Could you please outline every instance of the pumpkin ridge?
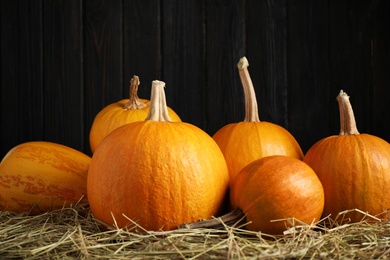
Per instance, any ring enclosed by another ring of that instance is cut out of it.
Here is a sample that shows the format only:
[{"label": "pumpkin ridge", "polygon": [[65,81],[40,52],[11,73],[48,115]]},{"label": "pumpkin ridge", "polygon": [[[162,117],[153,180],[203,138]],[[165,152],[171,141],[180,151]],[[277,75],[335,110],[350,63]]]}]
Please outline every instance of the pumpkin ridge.
[{"label": "pumpkin ridge", "polygon": [[[353,136],[358,140],[359,144],[360,151],[363,156],[360,156],[366,160],[361,159],[362,165],[362,169],[367,169],[364,176],[364,180],[362,183],[363,187],[361,191],[365,193],[361,195],[363,198],[361,202],[364,208],[371,208],[375,201],[381,200],[380,204],[383,205],[384,203],[384,196],[380,196],[389,189],[385,187],[383,182],[374,174],[372,173],[374,168],[378,166],[374,164],[374,160],[370,160],[367,158],[373,158],[367,150],[372,150],[367,146],[371,146],[375,141],[369,142],[364,141],[365,138],[374,139],[370,136],[365,134],[361,134]],[[367,187],[367,183],[376,183],[375,190],[371,187]],[[372,196],[366,196],[366,193],[372,194]],[[376,192],[376,190],[380,190],[384,192]],[[383,164],[380,164],[381,169]],[[385,210],[387,209],[382,209]]]},{"label": "pumpkin ridge", "polygon": [[87,202],[87,174],[90,161],[90,157],[83,153],[70,147],[60,144],[44,141],[30,141],[18,145],[11,149],[4,157],[0,163],[0,210],[9,211],[17,213],[27,212],[33,215],[40,214],[52,210],[61,208],[77,202]]},{"label": "pumpkin ridge", "polygon": [[[147,117],[149,113],[150,101],[145,99],[138,98],[137,89],[132,88],[132,84],[130,87],[130,95],[129,99],[123,99],[114,103],[110,104],[106,106],[98,112],[93,121],[90,131],[89,138],[91,151],[94,152],[100,142],[111,132],[118,127],[136,121],[144,121]],[[166,107],[168,114],[172,121],[179,122],[181,121],[180,117],[170,107]],[[132,80],[134,85],[134,78],[138,78],[135,74]]]},{"label": "pumpkin ridge", "polygon": [[[226,153],[227,150],[229,150],[233,143],[232,133],[234,133],[235,124],[231,123],[224,126],[223,128],[225,132],[229,133],[230,138],[227,139],[223,139],[223,136],[221,136],[218,134],[222,132],[217,132],[213,137],[214,141],[215,140],[223,154],[227,165],[232,165],[232,159],[230,155],[231,154]],[[231,176],[231,167],[229,167],[229,176]]]},{"label": "pumpkin ridge", "polygon": [[[323,210],[324,202],[324,194],[322,185],[312,168],[301,160],[292,157],[281,155],[273,155],[271,156],[263,157],[245,166],[232,184],[230,194],[231,204],[233,207],[233,211],[220,217],[224,221],[229,221],[230,225],[237,225],[239,220],[243,220],[248,223],[244,228],[254,231],[258,231],[270,234],[282,234],[290,225],[289,220],[284,219],[295,218],[307,224],[313,224],[314,221],[319,221]],[[195,228],[219,226],[213,219],[194,223],[188,223],[181,226],[186,228],[197,227]]]},{"label": "pumpkin ridge", "polygon": [[[258,131],[258,127],[261,122],[238,122],[237,124],[233,125],[231,135],[228,141],[229,150],[234,150],[238,152],[245,156],[240,156],[241,160],[240,164],[234,163],[235,167],[234,167],[233,171],[238,173],[249,163],[257,159],[258,159],[264,155],[263,151],[262,138]],[[241,140],[246,142],[244,146],[241,142],[240,144],[236,149],[232,149],[231,143],[237,143],[237,140]],[[252,145],[252,141],[256,141],[259,147],[256,147],[259,149],[247,149]],[[242,132],[249,134],[243,138],[237,138],[238,135],[241,135]],[[230,154],[234,156],[232,159],[234,161],[239,160],[235,156],[236,155]],[[254,140],[256,138],[250,138],[254,136],[258,137]],[[241,131],[242,129],[246,129],[245,131]],[[252,129],[254,130],[247,130]],[[237,167],[240,166],[240,168]]]},{"label": "pumpkin ridge", "polygon": [[[381,214],[390,207],[390,197],[386,195],[390,184],[390,144],[381,138],[367,134],[360,134],[357,130],[356,124],[351,104],[347,95],[342,90],[336,99],[339,103],[340,117],[340,132],[338,136],[332,136],[324,138],[316,142],[308,151],[305,156],[304,161],[312,167],[320,179],[323,185],[325,193],[325,204],[323,216],[331,214],[336,218],[340,212],[357,209],[372,215]],[[353,222],[359,221],[367,216],[357,211],[350,211],[342,218],[348,218]]]},{"label": "pumpkin ridge", "polygon": [[[189,221],[195,221],[199,218],[205,218],[217,213],[216,210],[224,197],[228,187],[228,173],[225,160],[219,148],[213,139],[200,129],[190,124],[183,122],[178,123],[162,121],[144,120],[144,121],[128,124],[110,134],[97,149],[95,155],[104,158],[110,149],[117,149],[124,152],[118,152],[118,156],[113,156],[114,163],[104,165],[99,163],[99,158],[95,157],[97,163],[109,169],[117,162],[122,164],[117,170],[121,175],[125,175],[120,168],[126,168],[128,172],[133,172],[132,176],[122,176],[124,181],[111,185],[110,190],[114,190],[113,197],[118,196],[115,187],[121,191],[122,196],[116,198],[117,208],[113,214],[121,220],[117,220],[120,227],[124,225],[129,221],[121,217],[122,213],[131,219],[138,222],[141,226],[151,230],[171,229],[178,225],[185,219]],[[95,209],[91,207],[97,218],[104,222],[109,220],[110,216],[99,213],[100,209]],[[218,173],[210,172],[210,176],[206,176],[205,172],[212,170]],[[214,163],[209,157],[216,159]],[[97,166],[90,168],[95,171]],[[107,180],[112,183],[109,175]],[[98,176],[89,175],[94,179]],[[212,146],[209,152],[206,148]],[[107,210],[103,205],[101,210]],[[130,132],[135,135],[128,136]],[[111,145],[109,149],[104,146]],[[94,192],[102,192],[100,189]],[[104,168],[99,170],[105,172]],[[133,182],[128,184],[122,182]]]},{"label": "pumpkin ridge", "polygon": [[237,65],[245,100],[245,117],[243,121],[236,123],[232,123],[221,128],[213,135],[214,140],[216,141],[225,157],[228,166],[231,182],[232,183],[239,172],[249,163],[264,156],[277,154],[282,155],[287,155],[293,157],[303,158],[303,153],[298,143],[292,135],[287,130],[283,128],[286,135],[285,139],[279,137],[284,134],[280,131],[278,139],[275,138],[275,124],[260,121],[255,90],[248,69],[249,64],[246,57],[242,57]]},{"label": "pumpkin ridge", "polygon": [[[188,190],[185,189],[186,186],[181,184],[187,180],[183,178],[185,171],[179,170],[171,171],[174,169],[182,168],[180,166],[181,160],[177,160],[176,158],[169,158],[168,163],[166,158],[169,153],[167,148],[169,147],[169,142],[164,144],[164,148],[159,145],[156,146],[159,151],[154,158],[159,157],[158,161],[166,162],[161,165],[155,166],[159,168],[164,169],[164,176],[158,175],[161,177],[166,177],[165,181],[167,184],[162,187],[156,190],[157,195],[162,196],[158,199],[155,193],[153,195],[157,200],[153,204],[149,204],[149,216],[154,214],[150,214],[155,210],[154,208],[162,205],[160,201],[174,201],[173,205],[174,204],[180,203],[181,207],[175,207],[175,213],[180,216],[184,215],[188,216],[187,212],[183,208],[188,210],[189,206],[185,204],[185,200],[184,198],[188,197]],[[178,125],[173,125],[169,122],[157,122],[164,125],[164,127],[170,127],[169,131],[172,136],[178,136],[183,137],[183,131],[185,134],[185,127]],[[165,223],[163,222],[169,223],[170,221],[177,222],[175,219],[168,219],[164,217],[166,213],[162,214],[160,222]],[[182,146],[178,147],[175,141],[175,150],[185,154],[187,152],[182,150]],[[168,188],[172,185],[176,185],[175,189],[176,193]],[[155,129],[162,127],[160,126],[154,125]],[[171,209],[174,207],[169,205],[167,208]],[[157,181],[160,183],[161,179]],[[165,210],[163,206],[162,210]]]}]

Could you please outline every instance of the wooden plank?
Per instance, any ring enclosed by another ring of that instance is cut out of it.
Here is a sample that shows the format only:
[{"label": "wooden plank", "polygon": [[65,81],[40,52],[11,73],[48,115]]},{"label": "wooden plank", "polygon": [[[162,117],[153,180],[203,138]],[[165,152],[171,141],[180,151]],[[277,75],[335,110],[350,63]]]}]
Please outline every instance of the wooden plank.
[{"label": "wooden plank", "polygon": [[89,132],[94,118],[101,109],[109,104],[122,100],[124,91],[122,87],[128,88],[128,80],[124,85],[123,78],[123,43],[122,14],[123,8],[121,0],[104,0],[98,1],[90,0],[86,0],[84,4],[84,20],[84,47],[83,51],[84,55],[84,76],[85,92],[84,117],[85,126],[84,130],[86,151],[90,150],[89,147]]},{"label": "wooden plank", "polygon": [[166,93],[168,105],[176,111],[182,120],[193,124],[205,130],[207,123],[205,119],[205,114],[209,112],[204,100],[207,89],[205,78],[205,48],[204,43],[205,19],[204,15],[205,11],[205,6],[204,1],[190,0],[192,1],[176,1],[170,0],[164,2],[162,13],[162,78],[166,83]]},{"label": "wooden plank", "polygon": [[332,134],[338,134],[339,130],[339,123],[338,106],[334,99],[341,89],[348,93],[355,113],[355,117],[359,131],[364,132],[369,131],[372,90],[371,61],[371,14],[370,1],[354,1],[350,2],[342,1],[329,1],[329,43],[329,93],[331,98],[329,105],[333,110],[337,110],[333,117],[334,119],[330,120]]},{"label": "wooden plank", "polygon": [[43,28],[43,39],[44,61],[43,67],[44,75],[44,91],[43,95],[44,101],[44,136],[45,140],[56,142],[72,147],[79,150],[83,150],[84,143],[83,92],[84,88],[82,78],[82,25],[81,21],[82,9],[81,2],[77,0],[64,1],[60,0],[49,0],[43,2],[43,17],[44,21]]},{"label": "wooden plank", "polygon": [[124,71],[123,75],[124,89],[123,98],[128,98],[129,94],[128,84],[133,75],[139,75],[141,83],[137,93],[140,98],[150,99],[151,85],[152,80],[161,79],[161,65],[162,61],[161,46],[161,12],[160,1],[148,0],[143,1],[131,0],[126,0],[123,4],[123,16],[124,30],[123,34],[124,46],[123,50],[124,54]]},{"label": "wooden plank", "polygon": [[225,1],[219,0],[206,1],[206,83],[205,87],[206,91],[205,97],[206,107],[206,128],[209,134],[213,134],[222,127],[229,123],[242,121],[244,118],[244,103],[242,87],[237,70],[237,64],[240,58],[245,55],[245,1],[235,0],[229,0]]},{"label": "wooden plank", "polygon": [[390,19],[389,12],[390,14],[390,1],[382,0],[380,1],[374,1],[369,9],[372,10],[371,16],[373,21],[374,22],[370,23],[372,32],[371,35],[371,41],[372,43],[371,48],[372,52],[371,65],[373,90],[371,108],[371,119],[369,131],[370,134],[376,135],[390,142],[390,108],[389,104],[390,96],[390,50],[390,33],[389,29]]},{"label": "wooden plank", "polygon": [[388,100],[390,96],[389,51],[389,1],[338,1],[330,0],[310,1],[202,0],[178,1],[94,0],[76,1],[51,0],[43,1],[18,0],[14,1],[0,1],[0,38],[0,157],[18,143],[34,140],[47,140],[59,142],[89,152],[89,131],[93,118],[106,105],[128,96],[128,81],[133,73],[141,76],[140,96],[148,98],[150,94],[150,80],[157,79],[165,80],[168,104],[177,111],[183,120],[197,125],[212,134],[225,124],[242,120],[244,113],[243,95],[236,67],[239,57],[247,56],[250,63],[249,68],[258,96],[260,119],[275,122],[287,127],[295,136],[304,150],[323,137],[338,133],[339,119],[336,97],[341,88],[351,95],[359,130],[377,135],[390,141],[390,124]]},{"label": "wooden plank", "polygon": [[[288,102],[289,130],[295,137],[300,144],[304,152],[319,139],[329,135],[329,120],[330,114],[337,112],[337,105],[335,102],[335,98],[338,93],[334,93],[332,86],[329,85],[329,79],[328,20],[328,10],[327,1],[288,1],[287,12],[288,21],[287,34],[287,40]],[[331,112],[328,110],[329,100],[332,101]]]},{"label": "wooden plank", "polygon": [[0,30],[1,36],[1,91],[0,97],[1,101],[0,108],[0,156],[1,158],[13,147],[23,142],[35,140],[41,140],[43,137],[43,123],[42,108],[43,102],[42,95],[43,91],[42,64],[42,0],[33,1],[21,0],[19,1],[1,1],[1,26]]},{"label": "wooden plank", "polygon": [[249,69],[256,92],[258,103],[260,120],[272,122],[288,128],[288,92],[287,57],[287,1],[261,1],[251,0],[246,3],[247,24],[246,29],[247,55],[250,65]]}]

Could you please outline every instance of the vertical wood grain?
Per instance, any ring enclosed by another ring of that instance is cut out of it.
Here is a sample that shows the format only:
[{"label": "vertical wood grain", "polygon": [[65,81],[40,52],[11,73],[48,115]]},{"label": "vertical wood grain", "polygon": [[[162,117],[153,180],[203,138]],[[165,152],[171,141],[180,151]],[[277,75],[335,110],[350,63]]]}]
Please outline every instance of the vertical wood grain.
[{"label": "vertical wood grain", "polygon": [[82,65],[82,6],[79,0],[48,0],[43,2],[43,48],[44,52],[43,65],[43,70],[44,88],[43,92],[44,140],[56,142],[75,148],[82,151],[84,147],[84,120],[83,113],[84,97],[83,93],[84,89],[82,75],[83,70]]},{"label": "vertical wood grain", "polygon": [[327,1],[307,1],[288,1],[287,14],[288,19],[287,36],[288,105],[289,129],[294,135],[304,151],[321,138],[329,135],[329,97],[333,102],[338,93],[329,93],[330,86],[329,59],[328,32],[329,34],[328,19],[328,10]]},{"label": "vertical wood grain", "polygon": [[209,133],[213,134],[222,127],[229,123],[238,122],[244,120],[244,107],[243,92],[236,66],[239,60],[245,53],[245,1],[235,0],[214,0],[206,2],[206,93],[205,100],[208,111],[206,116],[207,124],[206,128]]},{"label": "vertical wood grain", "polygon": [[389,103],[390,97],[390,31],[389,27],[390,21],[390,1],[377,1],[372,4],[371,8],[372,12],[371,16],[372,22],[370,22],[372,32],[371,37],[371,48],[372,54],[371,58],[372,74],[373,79],[372,82],[373,89],[371,107],[371,120],[369,129],[370,133],[378,136],[390,142],[390,107]]},{"label": "vertical wood grain", "polygon": [[168,105],[176,111],[183,121],[191,123],[205,129],[207,123],[204,119],[208,109],[204,101],[207,90],[212,87],[217,88],[219,86],[206,86],[205,75],[205,48],[204,44],[205,16],[205,10],[204,1],[191,0],[189,1],[169,0],[164,2],[162,10],[162,79],[166,84],[166,93]]},{"label": "vertical wood grain", "polygon": [[154,78],[167,82],[167,102],[184,120],[200,127],[211,135],[226,124],[244,120],[244,99],[236,65],[241,56],[247,56],[250,64],[249,70],[256,90],[261,120],[274,122],[285,127],[294,135],[305,152],[316,140],[339,132],[339,117],[336,96],[341,88],[351,96],[359,131],[374,134],[390,142],[390,107],[388,103],[390,96],[390,59],[389,0],[369,0],[341,1],[333,0],[305,1],[207,0],[156,0],[137,1],[133,0],[27,0],[0,1],[0,157],[17,144],[34,140],[46,140],[65,144],[90,154],[89,131],[95,115],[106,105],[128,97],[130,79],[135,73],[141,77],[140,96],[149,99],[151,82]]},{"label": "vertical wood grain", "polygon": [[128,98],[129,93],[129,89],[126,84],[128,84],[133,75],[139,75],[141,83],[138,90],[138,97],[146,99],[150,99],[151,85],[152,80],[161,79],[161,65],[162,61],[161,52],[161,12],[160,1],[150,0],[141,1],[133,0],[124,0],[123,7],[123,14],[124,46],[123,48],[124,60],[123,81],[125,86],[123,98]]},{"label": "vertical wood grain", "polygon": [[259,116],[261,121],[267,121],[278,124],[284,127],[288,128],[288,86],[287,63],[287,1],[261,1],[251,0],[247,2],[246,10],[247,32],[246,36],[247,44],[247,54],[250,66],[249,68],[254,85],[257,97],[259,110]]},{"label": "vertical wood grain", "polygon": [[[370,1],[355,1],[351,2],[343,1],[329,1],[329,69],[330,73],[329,77],[330,81],[329,89],[330,101],[329,107],[338,111],[338,107],[337,103],[334,99],[342,88],[349,96],[355,113],[355,117],[359,131],[364,132],[369,131],[370,113],[373,87],[372,83],[371,58],[371,20],[372,10],[370,7]],[[330,120],[333,134],[339,134],[339,117],[337,113],[336,120]]]},{"label": "vertical wood grain", "polygon": [[[83,66],[84,70],[84,82],[85,92],[84,118],[85,126],[84,133],[85,137],[89,137],[89,131],[94,118],[99,111],[109,104],[119,101],[123,98],[124,87],[128,88],[128,82],[123,83],[123,53],[122,0],[85,0],[84,7],[84,44],[83,52],[84,62]],[[89,138],[85,138],[85,150],[90,152],[89,145]]]},{"label": "vertical wood grain", "polygon": [[18,1],[1,1],[1,23],[0,27],[1,37],[1,59],[0,126],[0,156],[3,157],[8,150],[22,142],[43,139],[43,82],[42,59],[42,1],[38,0],[33,2],[26,0]]}]

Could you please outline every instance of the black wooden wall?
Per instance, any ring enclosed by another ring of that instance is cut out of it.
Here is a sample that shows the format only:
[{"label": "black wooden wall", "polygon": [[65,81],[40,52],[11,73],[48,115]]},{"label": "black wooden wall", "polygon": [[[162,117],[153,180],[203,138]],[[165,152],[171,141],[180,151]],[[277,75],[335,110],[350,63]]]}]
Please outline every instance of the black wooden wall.
[{"label": "black wooden wall", "polygon": [[194,124],[212,134],[225,124],[242,120],[244,115],[243,95],[236,67],[239,58],[245,55],[250,63],[249,69],[256,89],[261,120],[274,122],[287,128],[297,139],[305,152],[315,141],[332,134],[339,134],[338,108],[335,98],[341,88],[351,96],[359,130],[390,140],[390,2],[386,0],[297,0],[109,0],[0,0],[0,34],[1,38],[0,53],[0,157],[17,144],[34,140],[46,140],[64,144],[90,154],[88,136],[94,116],[106,105],[128,97],[129,80],[136,73],[141,79],[139,97],[149,98],[151,81],[157,79],[166,81],[167,103],[186,121]]}]

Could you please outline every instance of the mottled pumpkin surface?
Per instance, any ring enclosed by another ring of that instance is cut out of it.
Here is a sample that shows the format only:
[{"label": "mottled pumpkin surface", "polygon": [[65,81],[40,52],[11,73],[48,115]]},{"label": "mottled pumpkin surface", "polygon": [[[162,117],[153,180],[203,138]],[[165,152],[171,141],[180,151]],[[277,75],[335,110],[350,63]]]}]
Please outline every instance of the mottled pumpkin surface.
[{"label": "mottled pumpkin surface", "polygon": [[63,207],[77,202],[83,197],[85,203],[87,194],[86,190],[87,174],[91,157],[69,147],[54,143],[37,141],[24,143],[17,146],[10,150],[0,163],[0,210],[16,212],[26,212],[31,211],[31,214],[36,214]]},{"label": "mottled pumpkin surface", "polygon": [[286,156],[268,156],[255,161],[246,166],[237,176],[235,182],[232,184],[230,196],[231,203],[234,208],[240,208],[246,215],[246,220],[251,223],[246,227],[251,230],[264,232],[270,234],[280,234],[290,226],[286,219],[294,218],[309,224],[320,220],[324,205],[324,191],[321,183],[314,171],[305,163],[298,159]]},{"label": "mottled pumpkin surface", "polygon": [[88,178],[88,194],[92,211],[95,217],[110,225],[117,224],[120,228],[131,223],[129,218],[148,230],[167,230],[172,229],[185,222],[190,222],[212,217],[220,213],[223,202],[227,195],[229,178],[226,163],[219,148],[212,138],[203,131],[191,124],[179,122],[163,122],[147,120],[142,122],[135,122],[118,128],[104,139],[93,155]]}]

